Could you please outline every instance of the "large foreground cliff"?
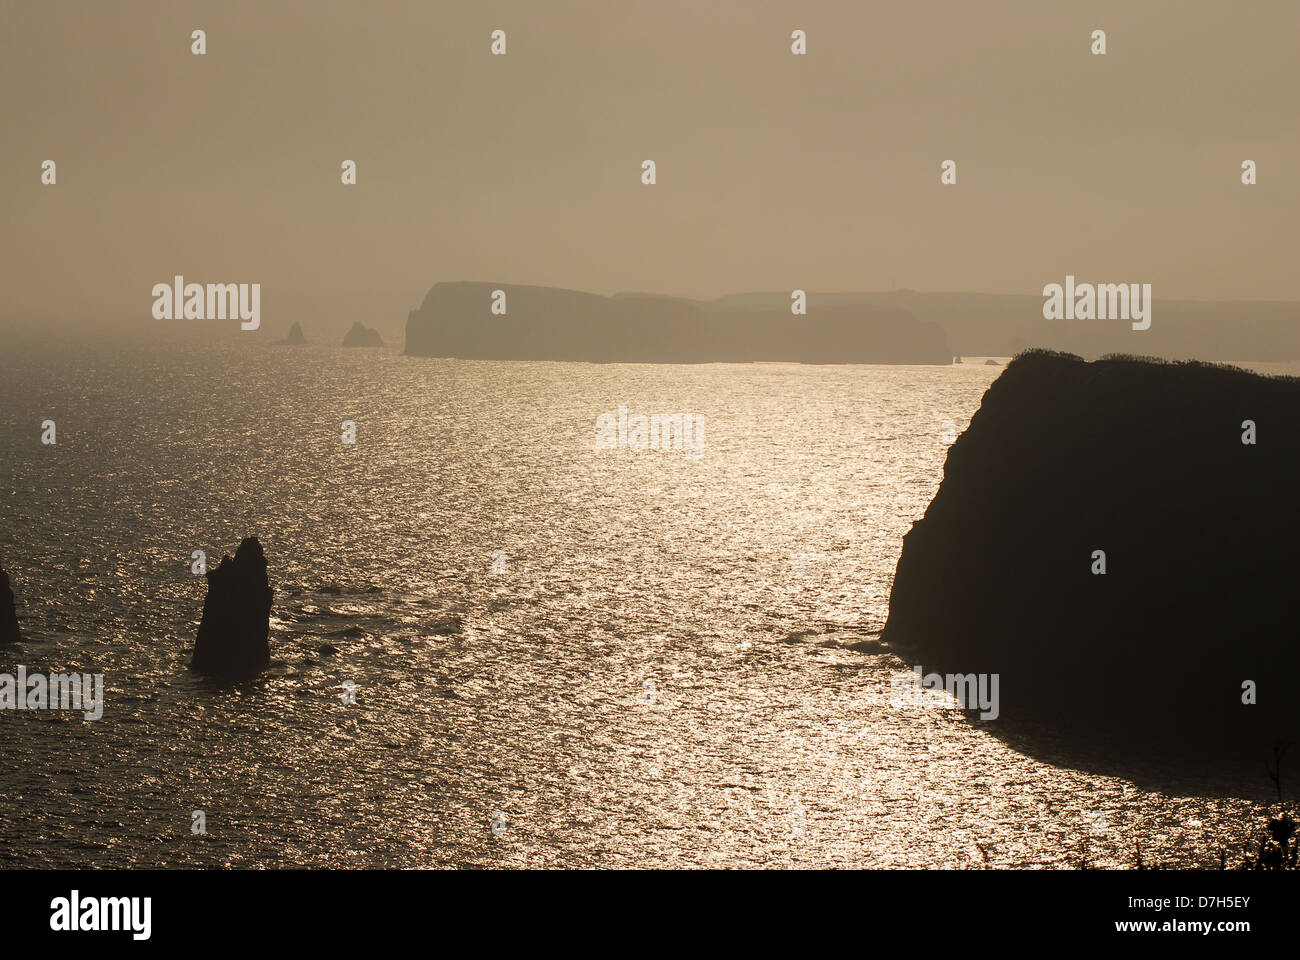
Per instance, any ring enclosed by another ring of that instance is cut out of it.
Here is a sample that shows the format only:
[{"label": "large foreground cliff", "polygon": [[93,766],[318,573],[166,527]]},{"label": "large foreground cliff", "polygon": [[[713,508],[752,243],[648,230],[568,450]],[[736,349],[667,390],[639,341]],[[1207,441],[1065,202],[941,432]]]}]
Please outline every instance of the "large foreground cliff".
[{"label": "large foreground cliff", "polygon": [[[572,290],[490,283],[437,283],[407,320],[406,354],[470,359],[680,363],[770,361],[842,363],[946,364],[953,360],[943,330],[936,323],[923,323],[896,307],[866,305],[811,307],[807,315],[793,315],[790,309],[754,311],[717,311],[688,300],[644,295],[601,296]],[[504,291],[504,315],[491,313],[494,291]]]},{"label": "large foreground cliff", "polygon": [[1147,756],[1229,751],[1262,764],[1276,740],[1295,740],[1300,732],[1300,624],[1300,380],[1262,377],[1229,368],[1118,359],[1087,363],[1066,354],[1029,353],[1016,358],[990,387],[968,429],[949,449],[942,485],[925,514],[904,539],[883,638],[910,663],[938,673],[999,673],[1001,723],[1020,721],[1022,728],[1109,735],[1120,751],[1136,750]]}]

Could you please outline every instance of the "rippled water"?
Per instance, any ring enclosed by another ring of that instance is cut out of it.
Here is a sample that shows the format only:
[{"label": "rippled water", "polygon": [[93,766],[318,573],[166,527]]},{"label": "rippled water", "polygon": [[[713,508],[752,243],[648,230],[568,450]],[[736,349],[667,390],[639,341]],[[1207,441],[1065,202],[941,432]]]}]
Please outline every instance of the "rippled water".
[{"label": "rippled water", "polygon": [[[891,709],[889,680],[910,667],[876,646],[902,536],[934,496],[945,456],[944,420],[963,430],[999,368],[754,365],[659,366],[468,362],[405,358],[394,351],[272,347],[240,341],[16,343],[0,363],[0,558],[13,577],[27,643],[0,653],[0,669],[103,671],[109,693],[102,721],[75,714],[0,712],[0,862],[7,865],[458,866],[925,866],[1132,865],[1135,842],[1148,859],[1216,864],[1219,845],[1240,840],[1256,802],[1224,796],[1197,780],[1156,793],[1128,779],[1052,765],[1017,752],[956,711]],[[193,678],[186,668],[206,588],[190,571],[191,551],[204,549],[213,563],[251,532],[262,539],[274,586],[271,671],[253,683],[221,688]],[[624,404],[634,413],[695,413],[707,418],[703,454],[594,450],[595,418]],[[57,421],[57,445],[40,444],[42,420]],[[341,443],[341,420],[356,421],[357,444]],[[192,811],[206,812],[207,835],[191,834]]]}]

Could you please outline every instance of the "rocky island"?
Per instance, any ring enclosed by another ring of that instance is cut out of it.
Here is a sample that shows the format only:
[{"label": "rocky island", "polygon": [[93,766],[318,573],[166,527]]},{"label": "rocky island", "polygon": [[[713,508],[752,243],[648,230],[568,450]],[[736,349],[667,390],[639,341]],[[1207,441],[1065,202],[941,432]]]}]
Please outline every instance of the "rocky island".
[{"label": "rocky island", "polygon": [[299,322],[295,321],[291,326],[286,338],[284,340],[276,341],[276,345],[306,345],[308,341],[306,340]]},{"label": "rocky island", "polygon": [[15,599],[11,586],[9,574],[0,566],[0,646],[20,640],[19,624],[16,616]]},{"label": "rocky island", "polygon": [[763,310],[719,310],[704,302],[643,294],[624,294],[608,297],[566,289],[481,282],[437,283],[408,318],[405,351],[408,355],[487,360],[526,360],[663,363],[754,362],[950,364],[953,356],[940,325],[921,322],[905,311],[891,306],[809,304],[807,315],[794,315],[790,308]]},{"label": "rocky island", "polygon": [[1025,729],[1102,737],[1118,755],[1135,753],[1148,758],[1231,753],[1255,763],[1300,731],[1300,699],[1293,694],[1300,663],[1294,596],[1300,577],[1300,379],[1268,377],[1217,365],[1110,358],[1088,363],[1073,355],[1032,352],[1014,358],[989,388],[968,429],[949,448],[941,488],[904,540],[882,640],[925,672],[1000,675],[1001,718]]},{"label": "rocky island", "polygon": [[367,327],[359,322],[355,322],[345,335],[342,345],[346,347],[382,347],[384,344],[377,330]]},{"label": "rocky island", "polygon": [[267,574],[267,559],[256,536],[242,540],[233,559],[226,554],[216,568],[206,571],[208,590],[190,667],[194,672],[220,679],[246,679],[269,667],[269,619],[273,593]]}]

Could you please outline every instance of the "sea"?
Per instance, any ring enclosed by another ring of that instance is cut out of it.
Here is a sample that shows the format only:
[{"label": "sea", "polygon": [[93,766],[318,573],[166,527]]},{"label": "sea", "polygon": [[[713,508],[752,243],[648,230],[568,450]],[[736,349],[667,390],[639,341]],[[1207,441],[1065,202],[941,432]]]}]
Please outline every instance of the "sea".
[{"label": "sea", "polygon": [[[1006,358],[942,366],[743,364],[661,365],[467,361],[406,357],[397,348],[274,347],[265,339],[113,336],[11,336],[0,356],[0,562],[12,577],[24,642],[0,651],[0,671],[102,673],[106,690],[101,719],[70,711],[0,710],[0,867],[454,868],[1046,868],[1231,865],[1258,829],[1273,787],[1264,774],[1125,766],[1086,746],[1005,737],[996,723],[956,709],[898,703],[893,684],[914,668],[879,642],[902,539],[938,490],[951,437],[965,429]],[[273,592],[270,669],[252,682],[216,685],[188,671],[209,568],[253,534],[264,546]],[[692,415],[703,428],[694,449],[601,449],[597,423],[622,408],[628,417]]]}]

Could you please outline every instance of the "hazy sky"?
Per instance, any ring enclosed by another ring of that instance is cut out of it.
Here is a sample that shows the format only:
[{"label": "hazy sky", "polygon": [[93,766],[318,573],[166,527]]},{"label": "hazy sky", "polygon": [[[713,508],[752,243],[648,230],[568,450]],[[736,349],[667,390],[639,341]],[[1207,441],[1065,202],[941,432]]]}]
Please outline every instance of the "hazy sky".
[{"label": "hazy sky", "polygon": [[[196,282],[261,282],[263,327],[277,333],[297,318],[311,332],[363,319],[392,337],[435,281],[468,279],[702,296],[761,289],[913,289],[1032,293],[1072,272],[1083,281],[1152,283],[1155,297],[1300,299],[1296,236],[1300,201],[1300,3],[1168,0],[973,2],[756,2],[752,0],[241,2],[5,0],[0,7],[0,193],[2,313],[78,313],[108,323],[151,320],[151,286],[180,274]],[[1257,161],[1259,185],[1240,185],[1241,160]],[[490,32],[507,30],[507,56],[490,55]],[[790,32],[807,30],[808,55],[792,56]],[[957,186],[939,184],[942,160],[957,161]],[[342,160],[357,161],[358,185],[340,185]],[[1108,55],[1092,56],[1090,32],[1106,29]],[[207,31],[207,55],[192,56],[190,32]],[[58,185],[40,184],[43,160],[57,161]],[[657,161],[658,184],[641,185],[642,160]]]}]

